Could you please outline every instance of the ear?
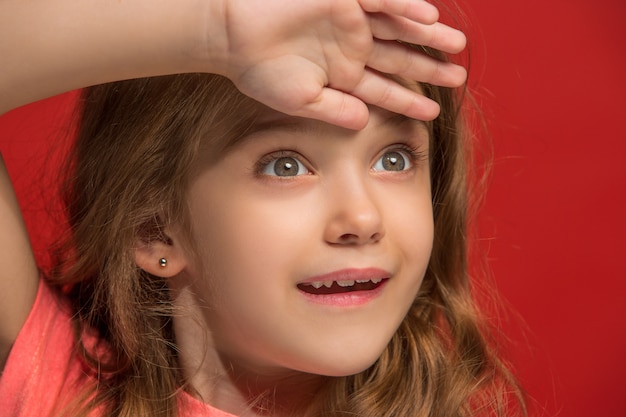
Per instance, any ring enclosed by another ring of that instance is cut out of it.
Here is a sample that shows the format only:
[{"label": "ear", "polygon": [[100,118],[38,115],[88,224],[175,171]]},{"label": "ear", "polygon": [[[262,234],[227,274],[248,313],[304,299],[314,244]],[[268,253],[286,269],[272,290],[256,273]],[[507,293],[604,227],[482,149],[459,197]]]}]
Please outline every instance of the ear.
[{"label": "ear", "polygon": [[134,253],[135,263],[143,270],[153,275],[165,278],[173,277],[183,271],[187,265],[187,257],[184,249],[177,239],[174,239],[165,234],[158,239],[152,239],[148,241],[138,237]]}]

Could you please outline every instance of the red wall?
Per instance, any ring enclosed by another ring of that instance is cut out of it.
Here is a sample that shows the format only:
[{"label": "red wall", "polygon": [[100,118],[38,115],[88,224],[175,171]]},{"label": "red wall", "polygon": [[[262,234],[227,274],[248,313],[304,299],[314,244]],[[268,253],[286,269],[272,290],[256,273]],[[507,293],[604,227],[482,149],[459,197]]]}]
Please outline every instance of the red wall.
[{"label": "red wall", "polygon": [[573,417],[597,416],[610,417],[626,416],[626,255],[626,104],[626,4],[618,0],[527,0],[521,1],[479,0],[472,3],[468,11],[472,26],[472,82],[484,104],[495,148],[493,180],[483,216],[482,235],[490,239],[490,264],[499,288],[525,321],[524,335],[520,323],[511,323],[510,332],[516,344],[515,352],[524,382],[546,414]]},{"label": "red wall", "polygon": [[[485,111],[495,150],[493,178],[481,222],[481,234],[488,243],[490,264],[498,287],[522,319],[512,318],[504,323],[513,342],[513,352],[523,380],[542,415],[574,417],[605,416],[626,416],[626,359],[626,267],[626,196],[626,105],[626,6],[618,0],[591,2],[579,0],[524,1],[480,0],[464,6],[470,18],[472,66],[470,83]],[[0,120],[0,147],[12,172],[30,226],[39,249],[46,236],[40,236],[41,214],[40,193],[30,185],[41,181],[46,150],[35,150],[31,143],[65,134],[64,123],[70,98],[62,96],[15,111]]]}]

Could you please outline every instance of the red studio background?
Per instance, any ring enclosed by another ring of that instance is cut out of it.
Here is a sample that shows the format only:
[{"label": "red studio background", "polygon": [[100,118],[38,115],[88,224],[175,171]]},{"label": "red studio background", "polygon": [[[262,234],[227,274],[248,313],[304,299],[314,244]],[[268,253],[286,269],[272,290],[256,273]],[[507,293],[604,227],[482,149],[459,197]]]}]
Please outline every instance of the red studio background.
[{"label": "red studio background", "polygon": [[[513,310],[503,322],[511,342],[511,356],[532,399],[532,415],[576,417],[626,417],[626,298],[626,243],[626,129],[624,125],[626,117],[626,6],[619,0],[584,1],[580,0],[522,1],[481,0],[470,4],[461,4],[468,16],[471,58],[470,85],[485,114],[494,149],[493,172],[479,226],[496,285]],[[51,166],[48,147],[53,138],[67,137],[67,121],[75,95],[67,94],[18,109],[0,118],[0,146],[13,178],[37,252],[41,255],[50,235],[45,203],[41,201],[53,176],[45,170]]]}]

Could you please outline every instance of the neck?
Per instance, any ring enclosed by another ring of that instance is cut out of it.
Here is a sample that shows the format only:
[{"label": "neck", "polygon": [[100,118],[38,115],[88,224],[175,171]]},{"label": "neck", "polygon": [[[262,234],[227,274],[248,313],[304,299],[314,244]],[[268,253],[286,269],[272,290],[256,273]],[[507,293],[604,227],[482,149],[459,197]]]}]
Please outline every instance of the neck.
[{"label": "neck", "polygon": [[316,394],[324,384],[326,377],[289,370],[272,368],[262,369],[241,366],[240,362],[221,353],[216,349],[203,317],[202,309],[195,307],[193,302],[185,302],[190,294],[185,294],[186,290],[181,290],[176,297],[176,303],[184,311],[174,317],[174,328],[179,349],[179,361],[186,379],[199,399],[219,409],[241,417],[257,417],[301,415],[314,401]]},{"label": "neck", "polygon": [[230,372],[220,377],[218,386],[214,386],[213,394],[219,393],[215,399],[215,405],[220,408],[242,417],[257,417],[303,415],[305,411],[312,403],[323,382],[323,378],[317,375],[304,374],[295,372],[289,373],[262,374],[245,370],[232,366]]}]

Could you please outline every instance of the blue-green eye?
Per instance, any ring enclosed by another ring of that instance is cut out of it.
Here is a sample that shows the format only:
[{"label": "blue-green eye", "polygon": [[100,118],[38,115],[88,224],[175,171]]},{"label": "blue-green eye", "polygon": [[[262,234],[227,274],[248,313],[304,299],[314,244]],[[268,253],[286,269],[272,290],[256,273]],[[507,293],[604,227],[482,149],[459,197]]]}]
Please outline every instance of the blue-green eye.
[{"label": "blue-green eye", "polygon": [[292,177],[309,173],[308,169],[296,158],[289,156],[284,156],[275,158],[268,162],[264,167],[262,171],[264,175],[283,177]]},{"label": "blue-green eye", "polygon": [[411,166],[411,159],[406,152],[398,150],[392,150],[384,153],[375,163],[373,167],[374,171],[403,171],[409,169]]}]

